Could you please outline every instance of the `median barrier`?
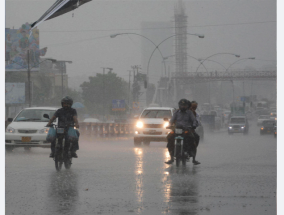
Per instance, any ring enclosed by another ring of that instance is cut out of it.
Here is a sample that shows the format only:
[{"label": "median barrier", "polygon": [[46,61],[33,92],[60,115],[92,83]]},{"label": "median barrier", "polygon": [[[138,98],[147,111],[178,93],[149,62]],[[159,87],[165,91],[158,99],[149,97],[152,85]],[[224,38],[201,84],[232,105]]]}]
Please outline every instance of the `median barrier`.
[{"label": "median barrier", "polygon": [[123,123],[95,123],[85,122],[81,122],[80,124],[79,122],[80,128],[80,132],[82,136],[94,137],[97,138],[102,137],[100,138],[111,137],[130,136],[134,134],[134,126],[133,124]]}]

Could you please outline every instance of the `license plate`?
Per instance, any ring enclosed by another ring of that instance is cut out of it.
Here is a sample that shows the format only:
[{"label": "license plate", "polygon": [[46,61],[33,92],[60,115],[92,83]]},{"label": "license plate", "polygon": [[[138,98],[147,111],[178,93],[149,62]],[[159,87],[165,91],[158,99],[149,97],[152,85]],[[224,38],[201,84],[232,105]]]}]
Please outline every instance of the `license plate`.
[{"label": "license plate", "polygon": [[175,129],[175,133],[178,134],[182,134],[182,129]]},{"label": "license plate", "polygon": [[156,130],[150,130],[149,132],[153,134],[156,133]]},{"label": "license plate", "polygon": [[22,142],[31,142],[31,137],[22,137]]},{"label": "license plate", "polygon": [[63,134],[64,132],[64,128],[57,128],[57,133],[59,134]]}]

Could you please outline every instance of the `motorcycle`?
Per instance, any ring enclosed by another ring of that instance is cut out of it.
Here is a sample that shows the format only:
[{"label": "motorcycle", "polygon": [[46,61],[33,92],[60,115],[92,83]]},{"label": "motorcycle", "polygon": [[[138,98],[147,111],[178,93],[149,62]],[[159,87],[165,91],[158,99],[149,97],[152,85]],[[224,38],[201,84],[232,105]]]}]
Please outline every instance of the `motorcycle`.
[{"label": "motorcycle", "polygon": [[180,164],[181,161],[182,163],[182,165],[185,166],[188,157],[187,152],[183,149],[188,147],[185,147],[185,144],[189,144],[184,142],[184,137],[189,131],[188,129],[184,128],[182,128],[174,126],[168,126],[167,129],[171,129],[175,134],[175,142],[174,155],[176,162],[176,164],[177,168]]},{"label": "motorcycle", "polygon": [[[53,124],[52,123],[50,127],[53,127],[55,130],[56,131],[55,148],[54,158],[53,158],[55,162],[55,167],[57,171],[60,171],[62,168],[63,162],[66,169],[70,169],[72,164],[72,151],[73,141],[66,141],[68,133],[69,128],[74,126],[66,125],[63,127],[58,127],[57,125]],[[49,119],[49,116],[46,114],[44,114],[44,117]]]}]

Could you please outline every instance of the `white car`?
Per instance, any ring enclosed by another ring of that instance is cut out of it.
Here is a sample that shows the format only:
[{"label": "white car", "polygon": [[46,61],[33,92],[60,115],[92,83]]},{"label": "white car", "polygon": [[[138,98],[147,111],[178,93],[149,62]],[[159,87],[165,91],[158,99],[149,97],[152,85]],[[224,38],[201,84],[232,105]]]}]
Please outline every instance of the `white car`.
[{"label": "white car", "polygon": [[143,110],[136,123],[135,127],[134,140],[134,144],[135,146],[139,146],[143,142],[144,145],[149,145],[151,141],[158,142],[166,142],[167,140],[166,138],[170,130],[165,128],[169,125],[169,122],[164,121],[164,118],[168,118],[170,120],[172,117],[175,110],[174,108],[166,107],[150,107]]},{"label": "white car", "polygon": [[268,115],[260,115],[257,120],[257,126],[258,126],[262,125],[263,121],[271,119],[270,118],[270,116]]},{"label": "white car", "polygon": [[[26,108],[21,111],[17,115],[14,119],[10,119],[11,123],[7,126],[5,134],[5,145],[7,151],[11,151],[16,147],[23,147],[28,150],[30,147],[50,147],[50,142],[46,142],[46,138],[49,128],[45,127],[49,120],[43,117],[44,114],[48,114],[50,118],[54,115],[55,111],[59,108],[47,107],[33,107],[29,108]],[[56,120],[54,123],[56,124]]]}]

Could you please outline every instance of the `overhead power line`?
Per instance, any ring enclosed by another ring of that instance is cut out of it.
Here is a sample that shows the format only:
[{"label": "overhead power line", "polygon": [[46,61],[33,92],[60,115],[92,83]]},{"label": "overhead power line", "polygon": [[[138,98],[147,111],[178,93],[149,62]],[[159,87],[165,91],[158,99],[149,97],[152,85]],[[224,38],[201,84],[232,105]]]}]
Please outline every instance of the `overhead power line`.
[{"label": "overhead power line", "polygon": [[[162,27],[160,28],[136,28],[130,29],[132,28],[126,29],[102,29],[76,30],[63,30],[47,31],[41,30],[40,32],[50,33],[54,33],[59,32],[57,33],[66,32],[77,32],[81,33],[86,32],[100,32],[119,31],[127,31],[142,30],[140,29],[147,30],[155,30],[168,29],[172,29],[176,27]],[[261,21],[257,22],[253,22],[235,23],[219,24],[201,25],[191,25],[186,27],[192,28],[211,27],[218,27],[227,26],[244,25],[257,24],[272,23],[276,23],[276,21]],[[182,26],[181,28],[183,28]]]}]

